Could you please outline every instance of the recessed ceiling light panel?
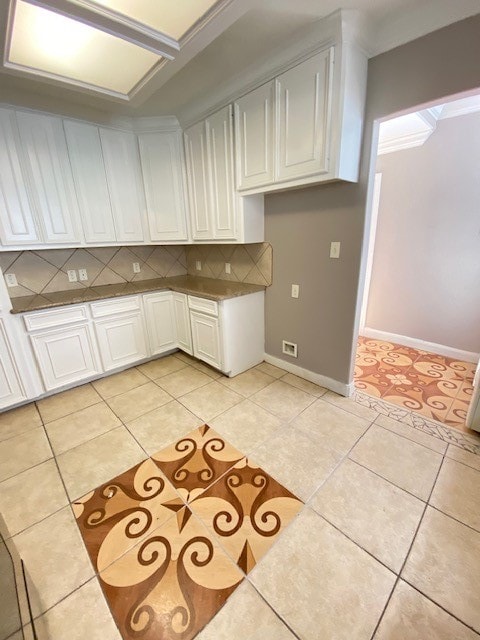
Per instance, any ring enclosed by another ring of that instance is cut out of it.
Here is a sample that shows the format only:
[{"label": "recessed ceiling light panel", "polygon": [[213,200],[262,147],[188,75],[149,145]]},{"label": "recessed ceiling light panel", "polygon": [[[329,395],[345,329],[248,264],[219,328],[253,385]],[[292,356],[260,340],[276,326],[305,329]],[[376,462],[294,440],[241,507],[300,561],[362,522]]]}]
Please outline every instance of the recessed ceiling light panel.
[{"label": "recessed ceiling light panel", "polygon": [[101,90],[126,96],[162,58],[158,55],[141,47],[79,21],[64,16],[22,0],[16,0],[7,58],[7,66],[34,72],[80,86],[90,86]]},{"label": "recessed ceiling light panel", "polygon": [[216,4],[219,0],[134,0],[87,0],[84,4],[96,5],[104,7],[118,14],[125,16],[134,21],[166,35],[178,41],[185,35],[188,30]]}]

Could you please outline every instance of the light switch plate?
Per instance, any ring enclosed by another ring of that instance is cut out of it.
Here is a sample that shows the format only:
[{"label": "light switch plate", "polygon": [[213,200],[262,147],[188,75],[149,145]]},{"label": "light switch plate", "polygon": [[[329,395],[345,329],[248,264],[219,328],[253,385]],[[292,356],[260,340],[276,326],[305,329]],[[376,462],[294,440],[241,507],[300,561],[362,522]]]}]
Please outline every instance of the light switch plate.
[{"label": "light switch plate", "polygon": [[69,282],[76,282],[77,280],[77,275],[76,270],[68,270],[67,273],[68,278]]},{"label": "light switch plate", "polygon": [[225,265],[225,273],[227,274],[231,274],[231,263],[226,262]]},{"label": "light switch plate", "polygon": [[7,284],[8,287],[13,287],[18,285],[17,278],[16,280],[16,275],[13,273],[7,273],[9,274],[5,274],[5,280]]},{"label": "light switch plate", "polygon": [[202,267],[201,261],[199,260],[197,260],[196,263],[196,269],[197,271],[201,271]]},{"label": "light switch plate", "polygon": [[330,258],[339,258],[340,254],[340,247],[341,243],[337,241],[333,241],[335,242],[331,242],[330,249]]},{"label": "light switch plate", "polygon": [[139,262],[133,262],[133,272],[137,274],[138,273],[140,273],[140,266]]},{"label": "light switch plate", "polygon": [[292,284],[291,291],[291,297],[294,298],[299,298],[299,285],[297,284]]}]

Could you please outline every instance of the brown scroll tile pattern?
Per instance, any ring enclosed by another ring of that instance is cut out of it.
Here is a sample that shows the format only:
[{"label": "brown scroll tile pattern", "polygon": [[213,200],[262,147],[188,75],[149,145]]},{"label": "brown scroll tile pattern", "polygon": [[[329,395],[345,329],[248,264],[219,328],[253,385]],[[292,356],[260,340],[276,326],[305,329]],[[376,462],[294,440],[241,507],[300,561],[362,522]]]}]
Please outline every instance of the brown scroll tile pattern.
[{"label": "brown scroll tile pattern", "polygon": [[461,429],[465,429],[465,419],[473,389],[474,364],[457,360],[388,342],[360,337],[358,342],[355,372],[355,384],[357,389],[370,395],[419,413],[433,419]]},{"label": "brown scroll tile pattern", "polygon": [[244,458],[190,504],[191,509],[207,526],[211,532],[217,536],[223,546],[244,572],[248,573],[268,550],[281,532],[299,512],[303,503],[264,471]]},{"label": "brown scroll tile pattern", "polygon": [[124,640],[191,640],[212,618],[240,583],[302,507],[302,502],[262,470],[252,464],[216,432],[206,425],[193,431],[180,440],[73,503],[73,507],[81,533],[112,612]]}]

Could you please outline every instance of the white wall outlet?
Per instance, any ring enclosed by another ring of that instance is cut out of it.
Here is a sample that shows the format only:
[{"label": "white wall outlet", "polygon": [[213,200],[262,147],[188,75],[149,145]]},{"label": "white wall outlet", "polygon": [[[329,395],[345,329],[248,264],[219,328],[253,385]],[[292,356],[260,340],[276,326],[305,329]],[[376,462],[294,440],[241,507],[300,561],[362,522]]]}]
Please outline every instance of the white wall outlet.
[{"label": "white wall outlet", "polygon": [[299,298],[299,285],[297,284],[292,284],[291,289],[291,297],[294,298]]},{"label": "white wall outlet", "polygon": [[69,270],[67,271],[68,281],[71,282],[76,282],[77,280],[77,275],[76,270]]},{"label": "white wall outlet", "polygon": [[138,273],[140,273],[140,266],[139,262],[133,262],[133,272],[137,274]]},{"label": "white wall outlet", "polygon": [[88,279],[87,270],[85,269],[79,269],[79,280],[82,281],[87,281]]},{"label": "white wall outlet", "polygon": [[18,285],[17,278],[16,280],[16,275],[13,273],[7,273],[9,274],[5,274],[5,280],[8,287],[13,287]]},{"label": "white wall outlet", "polygon": [[341,243],[337,241],[333,241],[335,242],[331,242],[330,249],[330,258],[339,258],[340,254],[340,247]]},{"label": "white wall outlet", "polygon": [[231,274],[231,263],[226,262],[225,265],[225,273],[227,274]]},{"label": "white wall outlet", "polygon": [[283,353],[292,357],[297,358],[298,356],[298,351],[297,344],[295,343],[283,340],[282,343],[282,351]]},{"label": "white wall outlet", "polygon": [[197,271],[201,271],[202,267],[201,261],[200,260],[196,260],[196,269]]}]

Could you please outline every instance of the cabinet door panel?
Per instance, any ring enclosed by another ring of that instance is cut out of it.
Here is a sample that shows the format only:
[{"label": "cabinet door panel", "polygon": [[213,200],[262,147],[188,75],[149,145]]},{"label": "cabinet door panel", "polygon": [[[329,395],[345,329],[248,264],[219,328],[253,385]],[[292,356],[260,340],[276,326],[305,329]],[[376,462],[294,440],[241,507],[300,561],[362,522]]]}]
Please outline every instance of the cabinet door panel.
[{"label": "cabinet door panel", "polygon": [[9,342],[4,323],[0,318],[0,408],[4,408],[24,400],[26,396],[21,384],[19,374]]},{"label": "cabinet door panel", "polygon": [[192,331],[193,347],[193,355],[213,366],[222,369],[220,339],[220,329],[218,317],[216,318],[192,311],[190,313]]},{"label": "cabinet door panel", "polygon": [[192,235],[194,240],[213,239],[213,234],[210,213],[210,204],[211,200],[208,170],[207,143],[205,124],[202,122],[188,129],[184,135],[189,194]]},{"label": "cabinet door panel", "polygon": [[59,118],[28,113],[18,112],[17,117],[21,141],[26,159],[33,193],[43,229],[45,243],[69,243],[81,241],[81,236],[77,227],[79,215],[73,180],[62,122]]},{"label": "cabinet door panel", "polygon": [[213,238],[235,239],[235,198],[233,164],[233,142],[232,119],[232,109],[229,105],[206,120],[209,158],[209,172],[211,180],[212,209],[213,223]]},{"label": "cabinet door panel", "polygon": [[141,314],[139,313],[133,315],[117,317],[104,320],[98,320],[94,323],[103,364],[106,371],[138,361],[148,356],[145,337],[145,333]]},{"label": "cabinet door panel", "polygon": [[96,358],[93,333],[89,325],[65,328],[39,333],[30,337],[35,351],[46,390],[50,390],[94,376],[100,372]]},{"label": "cabinet door panel", "polygon": [[316,55],[279,76],[276,81],[276,87],[279,113],[278,134],[278,153],[277,178],[282,179],[299,177],[328,172],[332,82],[333,48]]},{"label": "cabinet door panel", "polygon": [[101,146],[98,128],[92,125],[70,121],[64,121],[64,125],[69,153],[86,241],[94,243],[115,242],[116,238]]},{"label": "cabinet door panel", "polygon": [[265,185],[273,183],[274,177],[274,82],[272,81],[247,94],[235,102],[236,147],[237,169],[237,188],[241,190]]},{"label": "cabinet door panel", "polygon": [[144,306],[150,346],[150,355],[160,354],[176,347],[175,315],[173,299],[171,291],[144,296]]},{"label": "cabinet door panel", "polygon": [[145,190],[148,220],[151,240],[156,241],[187,240],[186,210],[184,195],[184,185],[182,167],[182,158],[178,135],[175,131],[164,133],[145,133],[138,136],[144,186]]},{"label": "cabinet door panel", "polygon": [[133,133],[107,129],[100,129],[101,140],[111,204],[113,212],[117,240],[129,242],[143,242],[144,238],[142,221],[144,210],[144,202],[140,187],[140,170],[136,138]]},{"label": "cabinet door panel", "polygon": [[177,337],[177,346],[184,351],[190,354],[193,354],[192,343],[192,338],[190,320],[190,313],[188,307],[187,295],[180,293],[173,293],[173,299],[175,318]]},{"label": "cabinet door panel", "polygon": [[5,245],[11,245],[34,244],[40,242],[34,219],[33,209],[28,194],[24,174],[22,170],[20,155],[20,145],[14,111],[6,109],[0,109],[0,224],[1,242]]}]

